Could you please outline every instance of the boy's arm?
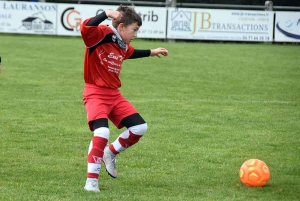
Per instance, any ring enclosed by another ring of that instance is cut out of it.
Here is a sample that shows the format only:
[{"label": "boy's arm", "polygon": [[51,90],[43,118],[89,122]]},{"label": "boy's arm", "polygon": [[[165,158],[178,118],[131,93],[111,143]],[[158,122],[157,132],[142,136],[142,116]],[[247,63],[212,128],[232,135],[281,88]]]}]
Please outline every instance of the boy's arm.
[{"label": "boy's arm", "polygon": [[120,20],[122,16],[122,15],[119,11],[107,10],[103,12],[90,19],[88,23],[85,25],[90,26],[98,26],[98,25],[109,17],[110,17],[114,20]]},{"label": "boy's arm", "polygon": [[149,57],[151,53],[151,50],[140,50],[134,49],[133,53],[132,54],[128,59],[133,59],[145,57]]},{"label": "boy's arm", "polygon": [[102,22],[108,18],[108,15],[107,17],[106,12],[103,12],[90,19],[88,23],[85,25],[90,26],[97,26]]},{"label": "boy's arm", "polygon": [[131,55],[128,59],[142,58],[143,57],[156,56],[160,58],[160,55],[167,56],[168,56],[168,50],[164,48],[155,48],[157,49],[147,50],[140,50],[134,49],[132,54]]}]

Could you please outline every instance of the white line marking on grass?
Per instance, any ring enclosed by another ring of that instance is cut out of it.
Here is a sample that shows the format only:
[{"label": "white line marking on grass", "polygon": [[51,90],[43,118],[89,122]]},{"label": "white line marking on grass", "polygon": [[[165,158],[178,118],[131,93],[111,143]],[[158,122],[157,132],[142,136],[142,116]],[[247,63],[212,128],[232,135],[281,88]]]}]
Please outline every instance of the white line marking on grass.
[{"label": "white line marking on grass", "polygon": [[271,101],[263,100],[218,100],[200,99],[183,99],[179,100],[171,99],[139,99],[135,100],[131,100],[130,102],[138,102],[136,103],[143,102],[184,102],[191,103],[196,102],[215,103],[241,103],[246,104],[251,103],[256,104],[254,103],[273,104],[293,104],[300,103],[297,101],[288,101],[270,100]]},{"label": "white line marking on grass", "polygon": [[[300,102],[298,101],[290,101],[270,100],[220,100],[200,99],[173,99],[163,99],[165,98],[157,99],[146,99],[142,98],[144,99],[137,99],[129,100],[130,102],[137,103],[157,102],[165,102],[190,103],[204,102],[205,103],[232,103],[251,104],[296,104]],[[83,102],[83,101],[79,99],[75,100],[57,99],[58,100],[37,99],[14,99],[14,101],[19,102],[32,102],[51,103],[70,102],[70,103],[75,102]]]},{"label": "white line marking on grass", "polygon": [[19,102],[34,102],[39,103],[37,102],[44,103],[52,103],[67,102],[84,102],[81,100],[73,100],[59,99],[55,100],[39,99],[14,99],[14,101]]},{"label": "white line marking on grass", "polygon": [[257,100],[243,101],[236,100],[232,101],[235,102],[240,103],[238,102],[245,103],[257,103],[272,104],[296,104],[300,102],[296,101],[285,101],[273,100],[267,101],[261,100]]}]

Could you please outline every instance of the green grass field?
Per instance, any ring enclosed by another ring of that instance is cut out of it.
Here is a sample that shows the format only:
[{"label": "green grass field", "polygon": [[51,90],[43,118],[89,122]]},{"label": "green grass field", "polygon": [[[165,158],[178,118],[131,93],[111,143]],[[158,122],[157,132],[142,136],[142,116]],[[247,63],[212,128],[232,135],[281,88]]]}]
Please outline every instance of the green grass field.
[{"label": "green grass field", "polygon": [[[100,180],[101,193],[86,192],[83,188],[86,177],[86,158],[88,146],[92,135],[87,126],[85,110],[82,101],[83,80],[82,75],[84,46],[80,37],[63,37],[8,35],[1,34],[0,39],[0,55],[2,59],[3,71],[0,75],[0,105],[1,167],[0,192],[1,200],[89,201],[94,200],[129,201],[155,201],[159,200],[176,201],[221,200],[300,200],[300,45],[221,43],[180,42],[172,43],[143,40],[137,40],[132,43],[138,49],[165,47],[169,49],[169,57],[160,58],[148,58],[124,61],[121,77],[123,85],[121,89],[124,96],[133,103],[148,123],[149,130],[139,143],[119,155],[117,165],[119,175],[117,179],[109,178],[103,167]],[[267,163],[271,172],[271,178],[267,186],[260,188],[250,188],[241,184],[238,173],[243,162],[251,158],[259,158]],[[111,142],[122,132],[111,125]]]}]

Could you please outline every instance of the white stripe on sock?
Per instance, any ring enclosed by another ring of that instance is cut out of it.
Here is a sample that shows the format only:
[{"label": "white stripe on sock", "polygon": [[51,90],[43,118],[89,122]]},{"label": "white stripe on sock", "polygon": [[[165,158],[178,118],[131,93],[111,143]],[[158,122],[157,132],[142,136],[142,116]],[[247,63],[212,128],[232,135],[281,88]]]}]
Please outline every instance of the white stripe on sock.
[{"label": "white stripe on sock", "polygon": [[91,173],[100,174],[101,165],[99,164],[92,163],[88,163],[88,170],[87,168],[88,173]]},{"label": "white stripe on sock", "polygon": [[115,140],[112,144],[114,148],[117,152],[121,152],[125,150],[126,148],[122,146],[118,140],[119,139]]}]

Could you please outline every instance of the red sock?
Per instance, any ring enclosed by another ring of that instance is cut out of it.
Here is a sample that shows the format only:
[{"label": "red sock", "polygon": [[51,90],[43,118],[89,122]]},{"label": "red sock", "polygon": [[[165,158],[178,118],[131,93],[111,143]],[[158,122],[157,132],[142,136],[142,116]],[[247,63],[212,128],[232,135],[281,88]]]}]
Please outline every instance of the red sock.
[{"label": "red sock", "polygon": [[94,136],[92,139],[92,146],[90,151],[88,155],[88,170],[87,177],[90,178],[98,178],[99,176],[102,160],[103,156],[103,152],[106,145],[108,141],[106,138],[98,137],[99,136]]},{"label": "red sock", "polygon": [[139,139],[143,136],[141,135],[137,135],[133,133],[130,131],[129,130],[129,134],[128,138],[123,138],[119,136],[117,140],[118,142],[122,147],[122,149],[118,150],[115,149],[113,145],[115,143],[113,143],[109,145],[109,149],[116,155],[122,150],[122,151],[127,148],[133,145],[139,141]]}]

